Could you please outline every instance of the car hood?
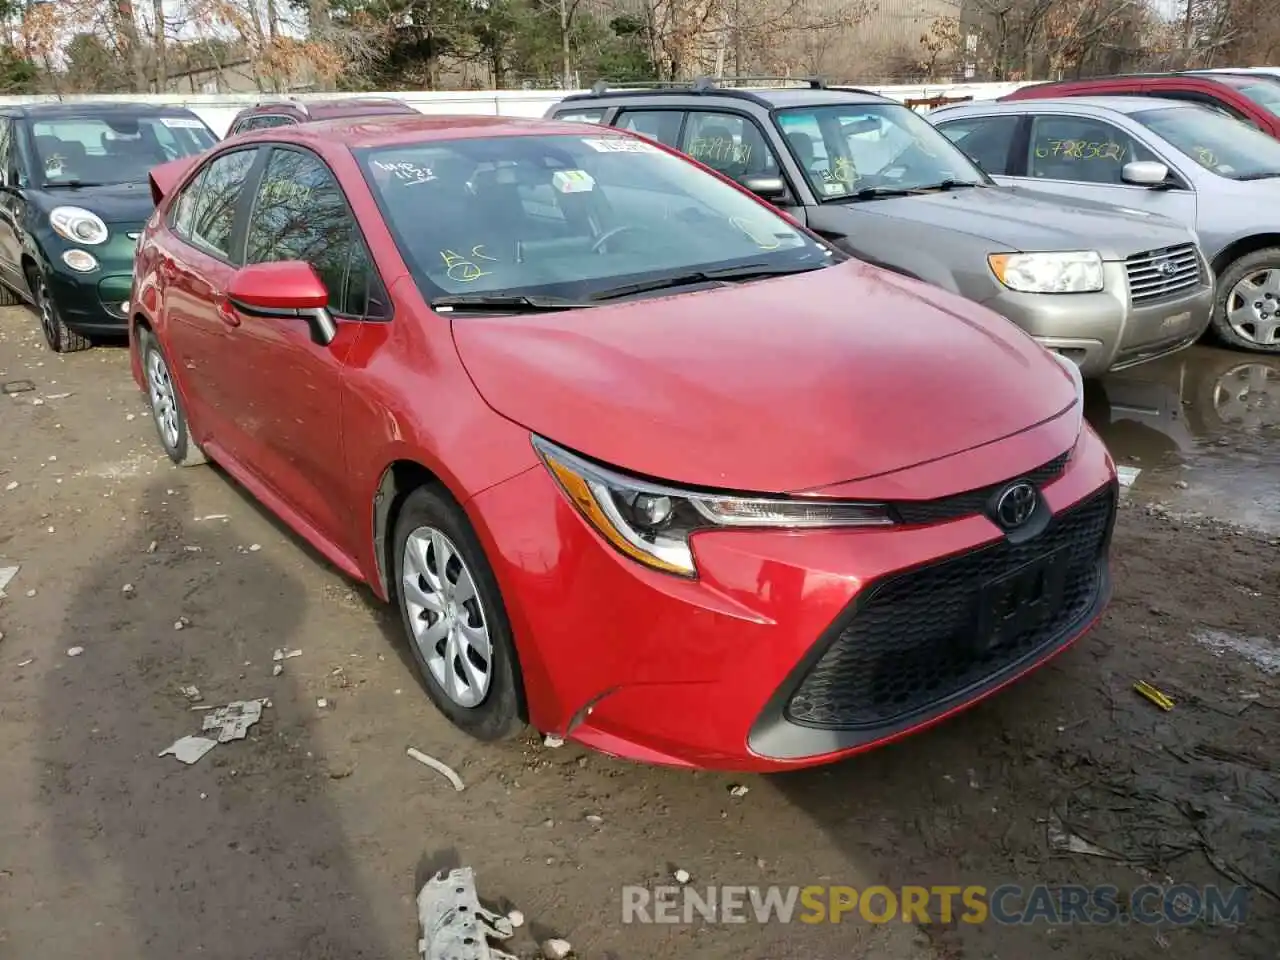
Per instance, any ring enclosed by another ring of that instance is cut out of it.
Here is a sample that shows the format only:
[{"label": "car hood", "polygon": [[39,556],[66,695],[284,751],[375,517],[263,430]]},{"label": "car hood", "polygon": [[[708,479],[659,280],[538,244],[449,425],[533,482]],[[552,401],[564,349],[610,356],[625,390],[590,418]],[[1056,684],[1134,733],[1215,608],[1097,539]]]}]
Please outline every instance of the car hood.
[{"label": "car hood", "polygon": [[1020,329],[975,303],[856,261],[823,270],[729,287],[575,311],[487,318],[455,316],[452,328],[461,360],[483,397],[498,413],[585,456],[647,477],[695,486],[761,492],[797,491],[887,473],[993,442],[1055,417],[1075,403],[1075,384],[1055,360]]},{"label": "car hood", "polygon": [[43,189],[29,191],[29,199],[46,215],[55,208],[61,206],[74,206],[86,209],[96,214],[107,224],[134,224],[144,222],[155,209],[148,183],[144,182],[93,187]]},{"label": "car hood", "polygon": [[847,204],[848,210],[915,222],[931,229],[946,229],[985,239],[1002,252],[1032,252],[1062,250],[1098,250],[1106,260],[1118,260],[1141,251],[1189,242],[1193,239],[1187,228],[1161,216],[1085,201],[1068,202],[1002,187],[971,188]]}]

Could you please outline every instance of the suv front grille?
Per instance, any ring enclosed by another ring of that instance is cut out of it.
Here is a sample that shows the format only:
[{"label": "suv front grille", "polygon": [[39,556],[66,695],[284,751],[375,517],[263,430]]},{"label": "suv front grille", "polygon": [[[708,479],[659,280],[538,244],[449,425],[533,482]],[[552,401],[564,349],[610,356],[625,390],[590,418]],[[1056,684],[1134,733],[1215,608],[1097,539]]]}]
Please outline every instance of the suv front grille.
[{"label": "suv front grille", "polygon": [[909,501],[895,501],[890,505],[900,523],[922,525],[944,522],[981,513],[988,500],[1000,487],[1014,479],[1027,479],[1039,488],[1057,479],[1062,473],[1072,452],[1068,450],[1047,463],[1017,477],[1012,477],[1001,483],[933,500]]},{"label": "suv front grille", "polygon": [[1189,290],[1201,284],[1201,272],[1198,254],[1193,244],[1185,244],[1136,254],[1126,259],[1126,268],[1130,290],[1131,301],[1135,304],[1157,301]]},{"label": "suv front grille", "polygon": [[[1005,540],[947,560],[887,578],[854,602],[857,611],[791,694],[785,713],[791,721],[805,726],[844,730],[887,726],[921,712],[971,687],[983,685],[1007,670],[1064,640],[1095,608],[1104,585],[1104,557],[1116,502],[1110,486],[1056,516],[1039,536],[1018,545]],[[974,641],[984,619],[996,611],[984,608],[985,586],[1042,558],[1061,552],[1061,590],[1057,602],[1024,628],[1011,632],[983,651]]]}]

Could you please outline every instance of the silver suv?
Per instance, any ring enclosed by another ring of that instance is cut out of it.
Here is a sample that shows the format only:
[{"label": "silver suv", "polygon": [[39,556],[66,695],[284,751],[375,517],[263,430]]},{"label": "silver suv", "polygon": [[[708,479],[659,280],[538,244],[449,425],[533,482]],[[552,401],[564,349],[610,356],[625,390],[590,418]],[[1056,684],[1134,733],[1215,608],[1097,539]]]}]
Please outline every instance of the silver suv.
[{"label": "silver suv", "polygon": [[924,119],[901,104],[871,93],[810,81],[807,86],[749,90],[720,87],[702,79],[687,87],[617,90],[598,83],[593,92],[569,96],[548,109],[546,117],[607,124],[640,133],[683,152],[732,179],[862,259],[956,292],[1002,313],[1046,346],[1076,360],[1085,376],[1096,376],[1179,350],[1195,342],[1207,328],[1214,293],[1213,279],[1190,229],[1172,221],[1086,201],[1079,203],[1025,197],[998,185]]}]

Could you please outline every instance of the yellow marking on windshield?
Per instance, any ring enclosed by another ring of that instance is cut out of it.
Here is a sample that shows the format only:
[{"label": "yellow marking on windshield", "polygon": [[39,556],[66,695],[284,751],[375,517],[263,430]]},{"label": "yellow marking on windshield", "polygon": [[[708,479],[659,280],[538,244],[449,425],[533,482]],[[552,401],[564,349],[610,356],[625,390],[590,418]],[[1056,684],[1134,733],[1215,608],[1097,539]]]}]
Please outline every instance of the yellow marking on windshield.
[{"label": "yellow marking on windshield", "polygon": [[1050,156],[1084,160],[1100,159],[1122,162],[1127,151],[1126,146],[1110,141],[1091,141],[1080,139],[1051,139],[1041,143],[1035,150],[1035,156],[1042,159]]},{"label": "yellow marking on windshield", "polygon": [[484,252],[484,245],[477,245],[472,247],[469,255],[465,256],[448,249],[438,251],[446,267],[446,275],[456,282],[472,282],[493,272],[484,270],[476,261],[498,262],[498,260]]}]

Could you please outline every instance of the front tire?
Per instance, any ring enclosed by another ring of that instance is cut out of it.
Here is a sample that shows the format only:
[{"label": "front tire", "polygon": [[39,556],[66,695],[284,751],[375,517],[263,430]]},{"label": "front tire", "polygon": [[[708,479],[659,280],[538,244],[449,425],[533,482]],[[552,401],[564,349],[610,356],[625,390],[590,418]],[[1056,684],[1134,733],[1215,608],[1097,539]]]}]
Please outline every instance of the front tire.
[{"label": "front tire", "polygon": [[1212,322],[1214,332],[1223,343],[1236,349],[1268,354],[1280,353],[1280,248],[1267,248],[1237,259],[1221,274]]},{"label": "front tire", "polygon": [[523,691],[511,628],[495,577],[478,538],[460,507],[439,486],[415,488],[407,497],[397,517],[393,538],[394,592],[411,650],[432,702],[456,726],[477,740],[490,741],[510,738],[523,730]]},{"label": "front tire", "polygon": [[92,347],[92,341],[86,336],[75,331],[68,326],[63,318],[42,272],[34,268],[28,272],[35,306],[40,322],[43,335],[49,348],[57,353],[67,353],[81,351]]},{"label": "front tire", "polygon": [[207,462],[204,453],[190,436],[188,423],[179,394],[170,374],[168,363],[155,336],[145,329],[138,329],[138,343],[153,417],[162,446],[171,460],[179,466],[195,466]]}]

